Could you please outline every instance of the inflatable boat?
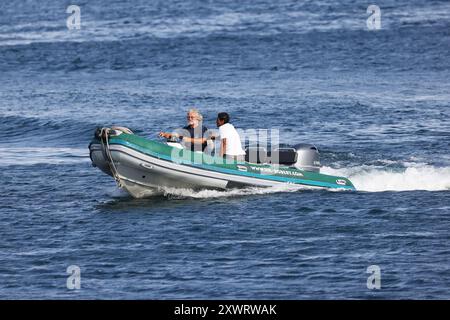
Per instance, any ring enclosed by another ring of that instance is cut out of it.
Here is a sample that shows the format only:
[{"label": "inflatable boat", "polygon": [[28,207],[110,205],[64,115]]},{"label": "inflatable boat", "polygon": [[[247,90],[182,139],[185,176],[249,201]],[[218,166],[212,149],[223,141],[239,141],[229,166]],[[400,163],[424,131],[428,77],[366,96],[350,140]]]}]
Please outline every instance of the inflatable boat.
[{"label": "inflatable boat", "polygon": [[344,177],[333,176],[320,173],[319,150],[312,144],[301,144],[294,146],[279,146],[270,150],[257,146],[249,146],[245,148],[246,153],[245,161],[239,161],[221,158],[204,152],[192,151],[175,142],[159,141],[147,139],[134,134],[128,128],[98,128],[89,146],[91,160],[94,167],[115,178],[119,186],[125,190],[134,197],[139,198],[154,194],[155,189],[160,190],[166,188],[216,189],[240,188],[249,186],[266,187],[287,184],[307,188],[321,188],[355,190],[351,181]]}]

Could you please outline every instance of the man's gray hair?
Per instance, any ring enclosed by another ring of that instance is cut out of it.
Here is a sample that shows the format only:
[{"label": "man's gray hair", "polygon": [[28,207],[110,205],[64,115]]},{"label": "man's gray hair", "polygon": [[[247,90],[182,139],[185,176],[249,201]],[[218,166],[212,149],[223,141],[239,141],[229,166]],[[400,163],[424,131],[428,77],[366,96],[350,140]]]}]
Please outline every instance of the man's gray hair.
[{"label": "man's gray hair", "polygon": [[203,116],[202,115],[198,110],[199,109],[193,108],[192,108],[188,110],[188,114],[191,113],[192,113],[196,114],[197,118],[198,121],[202,121],[203,120]]}]

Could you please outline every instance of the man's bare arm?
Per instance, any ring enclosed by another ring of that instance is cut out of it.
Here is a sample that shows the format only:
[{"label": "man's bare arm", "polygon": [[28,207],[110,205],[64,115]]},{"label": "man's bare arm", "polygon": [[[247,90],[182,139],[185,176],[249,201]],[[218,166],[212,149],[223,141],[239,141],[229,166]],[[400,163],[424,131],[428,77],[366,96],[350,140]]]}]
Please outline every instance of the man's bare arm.
[{"label": "man's bare arm", "polygon": [[223,157],[226,153],[226,138],[225,138],[221,140],[221,145],[220,156]]},{"label": "man's bare arm", "polygon": [[207,139],[205,138],[194,138],[183,136],[183,141],[190,143],[198,144],[202,144],[207,142]]}]

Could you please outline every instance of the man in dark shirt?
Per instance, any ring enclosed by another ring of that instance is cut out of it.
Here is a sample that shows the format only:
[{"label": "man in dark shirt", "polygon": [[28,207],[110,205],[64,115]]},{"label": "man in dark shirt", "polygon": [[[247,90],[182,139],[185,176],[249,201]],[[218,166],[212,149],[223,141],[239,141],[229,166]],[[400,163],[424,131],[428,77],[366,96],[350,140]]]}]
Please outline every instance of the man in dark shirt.
[{"label": "man in dark shirt", "polygon": [[204,126],[202,124],[203,117],[197,109],[190,109],[187,114],[188,125],[184,127],[180,134],[174,133],[160,132],[159,136],[169,139],[175,138],[179,138],[182,143],[186,146],[186,148],[192,151],[204,151],[207,145],[207,138],[205,137],[205,133],[208,129]]}]

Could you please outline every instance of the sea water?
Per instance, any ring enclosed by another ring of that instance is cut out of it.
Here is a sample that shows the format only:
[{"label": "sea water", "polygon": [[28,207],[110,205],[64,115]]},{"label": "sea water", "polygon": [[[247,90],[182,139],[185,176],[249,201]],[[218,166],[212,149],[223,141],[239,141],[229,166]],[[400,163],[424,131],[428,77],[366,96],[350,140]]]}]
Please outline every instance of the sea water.
[{"label": "sea water", "polygon": [[[77,1],[79,25],[67,2],[45,0],[0,2],[0,176],[0,298],[137,299],[417,299],[450,299],[450,3],[446,1],[380,1],[378,14],[369,10],[367,1],[199,1]],[[115,186],[113,179],[91,166],[87,147],[97,126],[114,125],[128,126],[140,135],[156,140],[159,130],[168,131],[186,125],[185,113],[192,106],[203,112],[205,126],[214,129],[217,112],[228,111],[236,128],[278,130],[281,143],[313,143],[320,149],[322,172],[350,177],[358,191],[301,190],[284,187],[220,191],[162,190],[148,199],[133,199]],[[379,25],[370,23],[375,13]]]}]

